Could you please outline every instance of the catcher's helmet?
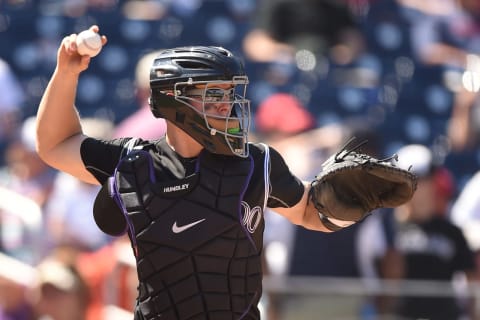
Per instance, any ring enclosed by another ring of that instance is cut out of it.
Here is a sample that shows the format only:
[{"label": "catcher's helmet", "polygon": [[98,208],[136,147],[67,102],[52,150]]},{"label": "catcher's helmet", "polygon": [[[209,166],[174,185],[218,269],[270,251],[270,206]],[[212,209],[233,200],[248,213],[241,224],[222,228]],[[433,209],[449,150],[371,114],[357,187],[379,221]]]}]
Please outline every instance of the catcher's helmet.
[{"label": "catcher's helmet", "polygon": [[[162,50],[154,60],[150,72],[150,82],[151,92],[150,107],[154,116],[165,118],[186,132],[211,152],[226,155],[248,156],[248,134],[250,123],[250,102],[245,99],[246,88],[248,81],[242,62],[229,51],[220,47],[192,46]],[[226,115],[222,116],[208,112],[212,104],[221,104],[229,108]],[[201,107],[193,105],[195,100]]]}]

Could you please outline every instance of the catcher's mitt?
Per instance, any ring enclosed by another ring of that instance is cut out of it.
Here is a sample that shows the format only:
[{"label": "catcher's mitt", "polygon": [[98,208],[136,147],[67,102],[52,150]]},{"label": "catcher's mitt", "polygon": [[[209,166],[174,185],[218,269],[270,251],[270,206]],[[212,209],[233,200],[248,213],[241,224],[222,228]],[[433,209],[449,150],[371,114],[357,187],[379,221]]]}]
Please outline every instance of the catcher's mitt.
[{"label": "catcher's mitt", "polygon": [[393,208],[403,204],[411,199],[416,189],[417,181],[415,174],[396,166],[394,160],[397,160],[397,155],[384,159],[378,160],[368,155],[356,151],[368,141],[365,141],[352,148],[348,148],[354,139],[351,139],[340,151],[333,155],[322,164],[322,170],[312,182],[309,197],[318,211],[319,216],[325,227],[333,232],[353,224],[365,218],[372,210],[383,207]]}]

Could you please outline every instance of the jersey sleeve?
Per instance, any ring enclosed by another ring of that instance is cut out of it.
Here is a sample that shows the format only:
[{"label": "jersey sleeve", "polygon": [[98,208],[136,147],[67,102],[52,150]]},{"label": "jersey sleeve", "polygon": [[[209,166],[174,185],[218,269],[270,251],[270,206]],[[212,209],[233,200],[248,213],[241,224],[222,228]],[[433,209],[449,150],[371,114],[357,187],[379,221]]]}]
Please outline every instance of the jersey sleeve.
[{"label": "jersey sleeve", "polygon": [[452,226],[455,242],[456,247],[457,245],[456,256],[453,260],[454,266],[454,270],[459,271],[474,271],[476,267],[475,266],[475,256],[464,235],[460,228],[456,226]]},{"label": "jersey sleeve", "polygon": [[[126,154],[127,149],[126,144],[133,139],[129,138],[122,138],[110,140],[103,140],[92,138],[87,138],[82,143],[80,151],[82,159],[86,169],[103,185],[108,178],[113,174],[116,167],[121,158]],[[136,145],[142,144],[143,140],[139,139],[133,143]]]},{"label": "jersey sleeve", "polygon": [[302,181],[291,172],[283,158],[278,151],[271,147],[269,147],[270,151],[270,181],[271,189],[267,204],[268,208],[275,208],[282,207],[287,208],[296,205],[301,199],[304,193],[305,188]]}]

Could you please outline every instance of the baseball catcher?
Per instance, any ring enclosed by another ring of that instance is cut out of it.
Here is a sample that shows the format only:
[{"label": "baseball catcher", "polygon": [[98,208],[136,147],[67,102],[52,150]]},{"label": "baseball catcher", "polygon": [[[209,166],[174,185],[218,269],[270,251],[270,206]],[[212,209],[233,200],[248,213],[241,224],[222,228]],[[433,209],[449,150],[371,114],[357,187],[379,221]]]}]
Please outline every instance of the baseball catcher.
[{"label": "baseball catcher", "polygon": [[[211,46],[187,46],[160,50],[150,65],[150,109],[153,116],[166,122],[166,134],[155,139],[128,137],[105,140],[86,135],[83,131],[75,101],[80,74],[87,69],[91,58],[78,52],[75,33],[63,38],[57,52],[57,64],[39,105],[36,124],[37,152],[46,163],[83,181],[102,186],[94,205],[94,217],[100,229],[111,235],[127,234],[136,264],[138,287],[134,310],[134,320],[156,320],[227,319],[260,320],[261,314],[258,305],[262,296],[264,211],[270,208],[294,224],[320,232],[334,231],[359,221],[374,208],[399,205],[409,200],[415,189],[415,175],[394,166],[390,159],[378,160],[356,152],[347,146],[325,163],[322,170],[313,183],[301,180],[290,171],[283,156],[269,144],[249,142],[249,129],[251,120],[250,101],[246,95],[249,82],[242,60],[226,48]],[[90,30],[99,33],[99,26],[91,26]],[[106,36],[101,36],[103,46],[108,42]]]},{"label": "baseball catcher", "polygon": [[309,197],[318,211],[319,217],[325,227],[332,231],[336,231],[360,221],[370,214],[372,210],[385,207],[392,208],[403,204],[409,201],[416,190],[417,180],[414,173],[396,166],[397,155],[380,160],[363,153],[357,152],[367,141],[362,142],[351,148],[355,138],[351,138],[341,150],[330,157],[322,165],[322,170],[312,182]]}]

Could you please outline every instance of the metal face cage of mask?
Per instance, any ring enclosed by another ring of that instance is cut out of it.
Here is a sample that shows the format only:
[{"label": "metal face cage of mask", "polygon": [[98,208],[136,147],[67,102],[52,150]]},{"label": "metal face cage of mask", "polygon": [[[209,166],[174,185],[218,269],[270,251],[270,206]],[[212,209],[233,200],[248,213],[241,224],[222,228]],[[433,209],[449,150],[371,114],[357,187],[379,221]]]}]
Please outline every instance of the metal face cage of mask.
[{"label": "metal face cage of mask", "polygon": [[[154,104],[159,116],[171,121],[195,139],[208,150],[214,153],[244,157],[248,157],[249,153],[248,142],[251,115],[250,110],[250,101],[245,98],[248,81],[247,76],[236,76],[230,81],[221,80],[217,81],[194,81],[190,79],[186,82],[179,82],[174,85],[173,96],[168,92],[158,90],[152,90],[151,104]],[[225,115],[214,112],[213,108],[221,108],[225,104],[229,110]]]},{"label": "metal face cage of mask", "polygon": [[[246,75],[232,78],[232,81],[198,81],[180,82],[175,84],[174,89],[175,99],[189,107],[203,119],[203,124],[211,136],[219,135],[224,139],[232,154],[242,157],[248,157],[248,136],[250,125],[250,101],[245,98],[248,81]],[[228,112],[224,115],[214,111],[215,109],[228,107]],[[226,86],[228,89],[222,88]]]}]

